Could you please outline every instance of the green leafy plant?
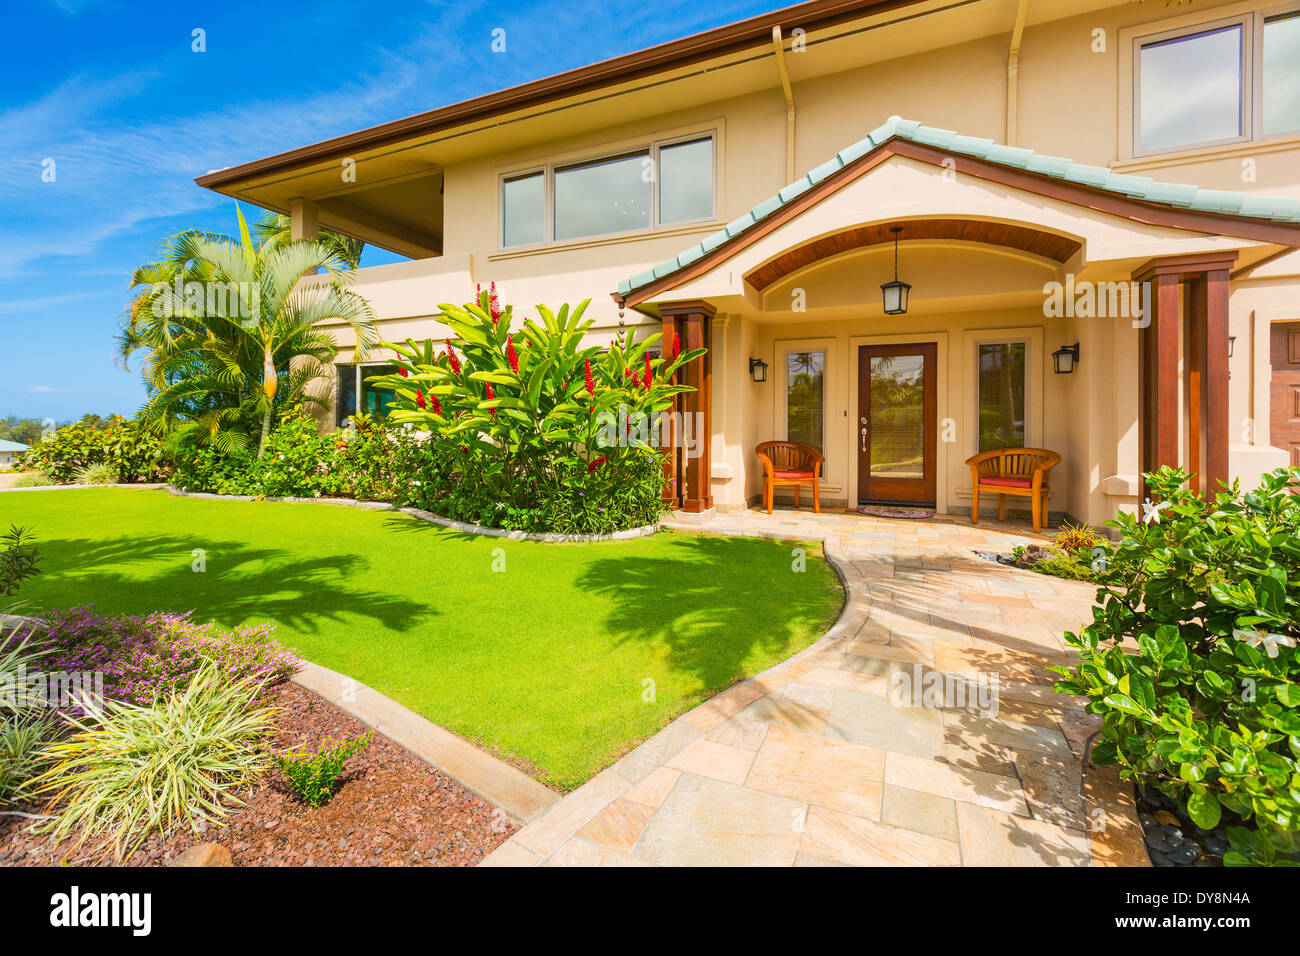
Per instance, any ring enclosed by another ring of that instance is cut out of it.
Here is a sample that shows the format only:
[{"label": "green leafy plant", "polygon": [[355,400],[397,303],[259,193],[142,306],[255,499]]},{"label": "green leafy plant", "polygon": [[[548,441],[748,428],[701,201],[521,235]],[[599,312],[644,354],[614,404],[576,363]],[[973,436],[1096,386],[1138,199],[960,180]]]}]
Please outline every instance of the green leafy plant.
[{"label": "green leafy plant", "polygon": [[239,800],[235,793],[269,768],[269,758],[261,742],[271,728],[275,710],[257,705],[262,683],[251,680],[230,681],[211,662],[196,672],[186,688],[144,707],[108,700],[102,712],[82,718],[68,717],[74,733],[49,747],[54,764],[32,784],[36,793],[52,795],[51,810],[55,817],[41,828],[56,842],[75,834],[77,846],[88,840],[100,841],[120,858],[135,850],[149,832],[187,824],[192,830],[200,822],[219,822]]},{"label": "green leafy plant", "polygon": [[1233,849],[1224,859],[1229,865],[1288,863],[1300,828],[1300,589],[1300,495],[1300,470],[1280,469],[1263,477],[1259,489],[1244,494],[1235,482],[1208,501],[1186,489],[1184,472],[1164,468],[1146,478],[1152,495],[1138,516],[1121,513],[1113,523],[1122,536],[1118,543],[1101,543],[1096,575],[1100,588],[1091,623],[1065,641],[1081,655],[1077,668],[1058,668],[1057,690],[1088,697],[1090,710],[1104,717],[1101,738],[1091,751],[1096,764],[1118,764],[1121,776],[1150,785],[1181,802],[1196,825],[1212,830],[1228,814],[1250,824],[1228,828]]},{"label": "green leafy plant", "polygon": [[8,597],[16,592],[24,581],[40,573],[38,562],[39,552],[26,529],[13,525],[7,532],[0,536],[0,598]]},{"label": "green leafy plant", "polygon": [[1073,555],[1081,551],[1089,553],[1100,544],[1102,537],[1093,529],[1085,525],[1076,524],[1069,521],[1063,521],[1054,538],[1054,545],[1068,554]]},{"label": "green leafy plant", "polygon": [[171,461],[157,435],[142,423],[113,416],[100,428],[88,420],[59,428],[38,441],[23,458],[24,467],[37,470],[51,481],[42,482],[64,484],[80,481],[87,472],[96,477],[112,474],[115,480],[128,483],[160,481],[171,473]]},{"label": "green leafy plant", "polygon": [[319,807],[330,799],[349,759],[369,746],[372,734],[367,733],[339,740],[325,739],[316,751],[300,750],[270,750],[271,758],[286,776],[297,796],[312,807]]},{"label": "green leafy plant", "polygon": [[76,483],[92,485],[109,485],[118,483],[118,475],[111,465],[105,462],[88,466],[80,470],[75,479]]},{"label": "green leafy plant", "polygon": [[59,725],[57,714],[52,710],[26,706],[19,696],[22,692],[19,682],[20,673],[39,664],[46,652],[27,637],[25,626],[10,626],[0,633],[0,804],[16,802],[30,796],[29,785],[48,761],[45,751],[48,743],[55,734]]},{"label": "green leafy plant", "polygon": [[22,473],[12,482],[11,487],[18,488],[45,487],[56,485],[58,483],[48,475],[41,471]]}]

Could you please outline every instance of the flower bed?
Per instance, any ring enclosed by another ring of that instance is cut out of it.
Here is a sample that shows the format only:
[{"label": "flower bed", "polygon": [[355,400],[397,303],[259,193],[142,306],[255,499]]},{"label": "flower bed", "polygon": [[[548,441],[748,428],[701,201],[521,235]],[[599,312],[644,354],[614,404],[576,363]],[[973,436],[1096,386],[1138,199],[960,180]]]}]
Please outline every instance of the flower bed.
[{"label": "flower bed", "polygon": [[[517,829],[494,808],[386,738],[376,735],[367,749],[349,760],[340,787],[326,805],[312,809],[294,795],[287,781],[273,773],[237,795],[246,802],[227,817],[225,827],[204,826],[198,834],[182,828],[167,834],[152,833],[124,862],[128,866],[162,865],[197,843],[215,842],[230,850],[236,866],[342,865],[381,865],[474,866]],[[274,689],[270,700],[280,711],[271,745],[278,748],[313,747],[326,738],[352,737],[367,730],[361,723],[303,688],[287,683]],[[71,841],[56,843],[31,831],[32,819],[12,815],[0,817],[0,866],[106,865],[113,862],[89,846],[75,848]],[[36,816],[44,812],[41,803],[28,802],[11,809]]]},{"label": "flower bed", "polygon": [[39,662],[45,671],[102,672],[106,697],[145,707],[159,695],[183,688],[207,659],[213,662],[226,680],[252,679],[270,686],[284,682],[298,668],[299,660],[273,637],[273,624],[224,630],[213,623],[195,625],[187,615],[163,612],[148,615],[107,617],[95,614],[87,607],[44,614],[45,627],[40,636],[49,653]]},{"label": "flower bed", "polygon": [[263,458],[199,448],[178,454],[175,484],[183,490],[258,497],[342,497],[386,501],[483,527],[568,535],[607,534],[655,524],[665,514],[663,460],[658,448],[659,417],[687,387],[674,383],[677,371],[703,351],[682,352],[679,341],[660,343],[658,333],[638,342],[629,333],[605,348],[582,343],[592,323],[581,319],[586,303],[554,312],[539,306],[540,323],[530,319],[512,333],[511,311],[488,289],[473,304],[438,306],[457,339],[385,344],[396,353],[397,374],[376,377],[373,383],[396,394],[396,405],[385,424],[360,416],[349,430],[322,436],[311,418],[292,414],[273,432]]}]

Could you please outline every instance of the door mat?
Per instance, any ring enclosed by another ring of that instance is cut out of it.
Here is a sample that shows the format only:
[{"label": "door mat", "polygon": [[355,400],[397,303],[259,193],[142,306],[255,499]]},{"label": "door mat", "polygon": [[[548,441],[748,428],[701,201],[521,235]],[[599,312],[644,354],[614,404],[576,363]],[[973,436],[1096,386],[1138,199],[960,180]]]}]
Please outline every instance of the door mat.
[{"label": "door mat", "polygon": [[907,519],[926,519],[935,516],[935,511],[919,508],[880,506],[863,506],[858,509],[858,513],[868,516],[884,518]]}]

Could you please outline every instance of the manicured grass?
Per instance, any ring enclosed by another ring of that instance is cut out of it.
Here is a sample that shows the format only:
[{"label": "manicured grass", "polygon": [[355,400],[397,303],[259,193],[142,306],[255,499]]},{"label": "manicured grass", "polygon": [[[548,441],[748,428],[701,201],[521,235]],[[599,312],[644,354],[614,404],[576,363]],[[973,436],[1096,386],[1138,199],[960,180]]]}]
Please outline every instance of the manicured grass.
[{"label": "manicured grass", "polygon": [[[44,571],[17,595],[34,608],[94,605],[98,613],[193,610],[195,618],[230,625],[273,620],[279,638],[309,659],[362,681],[447,728],[532,766],[541,780],[562,790],[576,786],[681,713],[737,680],[760,672],[815,640],[831,626],[844,601],[834,573],[811,545],[804,573],[793,572],[792,543],[668,533],[634,541],[555,545],[466,536],[402,515],[325,505],[186,499],[159,490],[100,489],[0,493],[0,527],[22,524],[34,533]],[[196,549],[201,549],[207,570],[195,572]]]}]

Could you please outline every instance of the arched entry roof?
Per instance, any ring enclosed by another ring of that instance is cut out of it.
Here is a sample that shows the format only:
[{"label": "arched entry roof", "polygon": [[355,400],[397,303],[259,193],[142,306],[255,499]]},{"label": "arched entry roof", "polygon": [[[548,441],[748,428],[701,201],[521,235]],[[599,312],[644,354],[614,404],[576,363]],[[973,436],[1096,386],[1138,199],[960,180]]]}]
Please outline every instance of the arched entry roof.
[{"label": "arched entry roof", "polygon": [[894,117],[879,128],[713,234],[678,255],[621,282],[613,297],[622,304],[635,306],[717,266],[891,158],[900,157],[942,167],[989,182],[1148,225],[1288,246],[1300,246],[1300,200],[1170,184],[1007,146]]}]

